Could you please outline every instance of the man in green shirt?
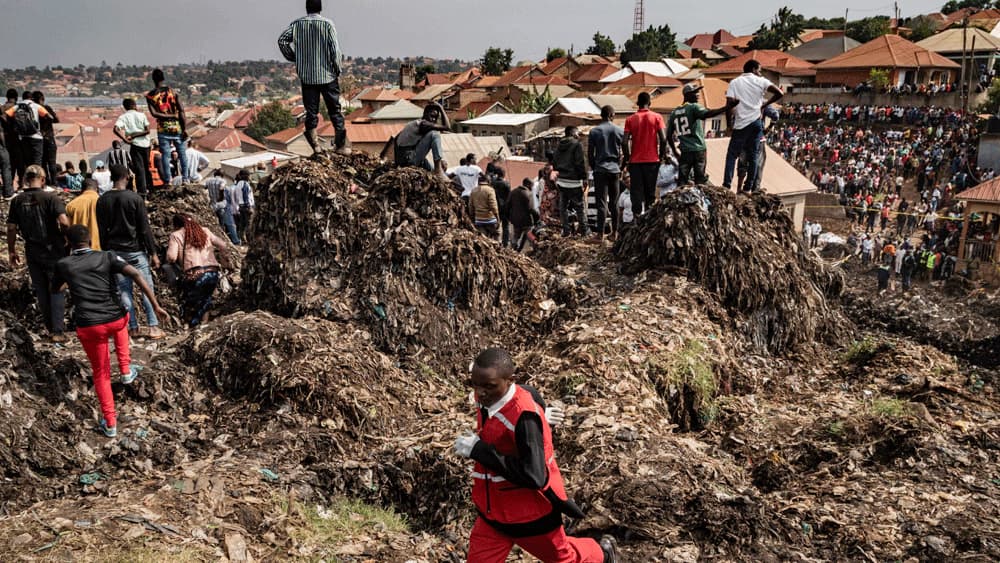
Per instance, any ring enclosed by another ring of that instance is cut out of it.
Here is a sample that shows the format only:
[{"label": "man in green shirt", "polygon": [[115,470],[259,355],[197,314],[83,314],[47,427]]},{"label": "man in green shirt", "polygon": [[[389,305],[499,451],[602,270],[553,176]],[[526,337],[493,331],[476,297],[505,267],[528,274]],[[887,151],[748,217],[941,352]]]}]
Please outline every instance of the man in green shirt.
[{"label": "man in green shirt", "polygon": [[[698,185],[707,183],[708,179],[706,172],[706,148],[703,120],[723,114],[729,109],[729,105],[714,109],[708,109],[698,103],[700,90],[704,87],[692,82],[683,87],[684,104],[673,110],[670,116],[667,131],[667,141],[672,152],[679,161],[679,185],[687,184],[693,179]],[[674,138],[675,133],[680,143],[680,152],[678,153]]]}]

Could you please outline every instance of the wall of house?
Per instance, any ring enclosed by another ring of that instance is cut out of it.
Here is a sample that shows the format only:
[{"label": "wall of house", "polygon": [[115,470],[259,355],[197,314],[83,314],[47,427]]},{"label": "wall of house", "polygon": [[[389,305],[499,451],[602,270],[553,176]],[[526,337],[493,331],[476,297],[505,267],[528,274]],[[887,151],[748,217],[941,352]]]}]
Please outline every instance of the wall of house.
[{"label": "wall of house", "polygon": [[1000,170],[1000,134],[982,134],[979,142],[977,166],[984,169],[989,168],[996,170]]}]

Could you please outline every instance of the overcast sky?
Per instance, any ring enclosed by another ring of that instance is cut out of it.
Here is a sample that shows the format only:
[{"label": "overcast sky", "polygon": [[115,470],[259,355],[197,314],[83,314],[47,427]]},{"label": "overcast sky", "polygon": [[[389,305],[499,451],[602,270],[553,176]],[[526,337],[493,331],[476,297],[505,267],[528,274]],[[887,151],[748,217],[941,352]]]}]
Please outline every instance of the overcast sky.
[{"label": "overcast sky", "polygon": [[[0,67],[95,64],[99,62],[154,65],[214,60],[280,59],[275,40],[283,27],[304,12],[304,0],[5,0],[0,0],[0,10],[4,15]],[[323,14],[335,21],[344,51],[352,56],[425,56],[474,60],[489,46],[513,47],[516,60],[542,58],[548,46],[585,50],[596,30],[610,36],[619,46],[631,33],[635,0],[325,0]],[[850,8],[850,19],[892,13],[892,3],[850,1],[846,4],[821,0],[706,0],[690,2],[646,0],[646,25],[668,24],[681,41],[693,34],[725,28],[737,34],[749,34],[785,4],[805,16],[842,17],[844,8]],[[944,0],[912,0],[900,4],[903,17],[938,10]]]}]

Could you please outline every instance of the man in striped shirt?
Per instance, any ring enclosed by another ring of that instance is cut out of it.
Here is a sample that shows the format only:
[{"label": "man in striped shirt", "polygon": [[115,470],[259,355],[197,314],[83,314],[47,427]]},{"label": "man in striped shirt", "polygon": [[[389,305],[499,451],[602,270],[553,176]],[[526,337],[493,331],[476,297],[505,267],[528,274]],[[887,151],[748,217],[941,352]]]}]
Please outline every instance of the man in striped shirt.
[{"label": "man in striped shirt", "polygon": [[350,150],[346,146],[346,131],[344,118],[341,112],[339,77],[342,66],[342,54],[333,22],[321,16],[322,0],[306,0],[307,15],[294,21],[279,37],[278,46],[286,60],[296,63],[296,69],[302,85],[303,103],[306,110],[305,136],[314,153],[322,153],[323,149],[319,146],[316,134],[318,123],[319,104],[321,96],[325,102],[336,131],[334,143],[338,154],[349,154]]}]

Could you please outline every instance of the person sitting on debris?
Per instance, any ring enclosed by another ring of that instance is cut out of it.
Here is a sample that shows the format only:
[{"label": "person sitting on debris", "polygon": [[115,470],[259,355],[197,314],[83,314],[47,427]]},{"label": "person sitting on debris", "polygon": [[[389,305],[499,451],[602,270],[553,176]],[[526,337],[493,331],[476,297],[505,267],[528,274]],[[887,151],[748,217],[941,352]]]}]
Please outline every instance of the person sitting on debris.
[{"label": "person sitting on debris", "polygon": [[532,187],[533,183],[530,178],[525,178],[520,185],[511,192],[506,204],[506,213],[513,231],[511,242],[513,247],[518,252],[522,251],[526,242],[532,237],[531,232],[539,218],[538,213],[533,203]]},{"label": "person sitting on debris", "polygon": [[159,305],[152,290],[139,271],[114,253],[97,251],[90,248],[91,234],[84,225],[73,225],[65,232],[73,252],[57,262],[51,291],[60,292],[68,284],[74,305],[73,315],[77,334],[90,362],[95,390],[99,400],[103,417],[100,421],[100,428],[106,437],[115,437],[117,433],[117,421],[110,377],[111,367],[108,339],[113,337],[122,384],[131,384],[138,375],[138,368],[131,365],[129,335],[127,330],[129,319],[115,281],[116,276],[126,276],[137,284],[158,315],[166,317],[167,313]]},{"label": "person sitting on debris", "polygon": [[95,164],[96,168],[91,177],[98,182],[98,194],[103,195],[112,189],[111,173],[105,166],[105,162],[98,160]]},{"label": "person sitting on debris", "polygon": [[558,417],[527,390],[514,382],[515,368],[509,353],[501,349],[491,348],[480,353],[474,361],[471,372],[471,381],[478,407],[477,432],[460,435],[455,444],[456,454],[474,460],[472,498],[479,515],[471,531],[468,561],[479,563],[503,563],[514,545],[547,563],[587,562],[591,563],[617,563],[617,545],[613,536],[603,536],[599,542],[592,539],[568,537],[563,527],[562,514],[578,519],[584,516],[578,506],[568,498],[560,471],[555,459],[551,425],[564,416],[558,412]]},{"label": "person sitting on debris", "polygon": [[[703,124],[704,120],[723,114],[740,102],[731,99],[729,104],[715,109],[708,109],[699,104],[699,94],[704,86],[689,82],[682,90],[684,104],[671,112],[667,126],[666,139],[671,152],[679,164],[678,185],[685,185],[692,181],[700,186],[709,182],[706,170],[706,153],[707,149]],[[674,140],[675,133],[678,138],[680,146],[679,152]]]},{"label": "person sitting on debris", "polygon": [[[395,163],[399,166],[418,166],[437,173],[443,173],[443,153],[441,139],[441,133],[451,130],[450,122],[443,107],[437,103],[432,103],[424,108],[422,118],[408,123],[397,136],[391,138],[382,152],[384,156],[390,146],[394,146],[394,153]],[[433,157],[433,167],[427,161],[428,152]]]},{"label": "person sitting on debris", "polygon": [[469,212],[474,221],[476,229],[492,239],[498,239],[500,215],[498,203],[495,191],[485,174],[481,174],[476,188],[471,192],[469,200]]},{"label": "person sitting on debris", "polygon": [[213,294],[221,281],[220,262],[216,256],[216,249],[221,251],[223,265],[228,265],[227,242],[213,234],[191,217],[182,214],[178,214],[173,217],[172,223],[175,231],[170,234],[166,257],[166,261],[178,265],[182,274],[180,286],[182,292],[181,315],[187,325],[192,328],[207,321]]}]

